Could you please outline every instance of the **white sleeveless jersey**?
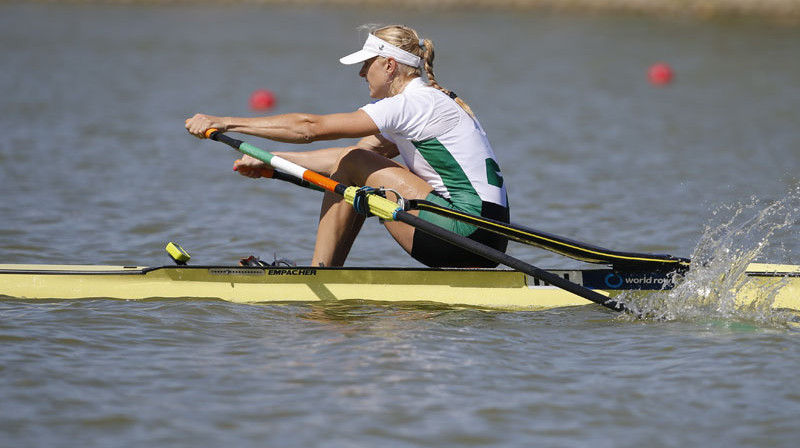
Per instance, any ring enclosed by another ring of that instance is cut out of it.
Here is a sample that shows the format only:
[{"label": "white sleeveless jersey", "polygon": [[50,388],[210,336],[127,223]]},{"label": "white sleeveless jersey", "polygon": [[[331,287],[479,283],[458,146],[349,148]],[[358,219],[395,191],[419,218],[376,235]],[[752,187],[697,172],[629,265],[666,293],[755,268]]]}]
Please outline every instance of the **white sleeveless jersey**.
[{"label": "white sleeveless jersey", "polygon": [[482,202],[488,202],[507,207],[506,190],[499,166],[485,133],[477,120],[472,118],[452,99],[442,92],[425,84],[420,78],[415,78],[407,84],[403,92],[367,105],[361,108],[372,118],[382,135],[397,146],[405,164],[414,173],[429,183],[439,195],[449,199],[455,204],[468,207],[479,214]]}]

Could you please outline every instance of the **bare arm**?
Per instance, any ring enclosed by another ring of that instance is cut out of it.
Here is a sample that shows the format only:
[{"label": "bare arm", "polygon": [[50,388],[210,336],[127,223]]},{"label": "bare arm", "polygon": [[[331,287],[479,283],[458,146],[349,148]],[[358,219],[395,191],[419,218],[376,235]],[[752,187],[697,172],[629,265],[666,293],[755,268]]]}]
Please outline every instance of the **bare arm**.
[{"label": "bare arm", "polygon": [[185,126],[188,131],[199,138],[205,138],[205,131],[210,128],[215,128],[225,132],[229,131],[242,133],[261,137],[275,141],[289,143],[309,143],[314,141],[364,137],[378,134],[379,130],[370,117],[362,109],[354,112],[323,115],[317,115],[296,113],[262,117],[219,117],[202,114],[197,114],[187,120]]},{"label": "bare arm", "polygon": [[[298,152],[273,152],[274,155],[326,176],[330,176],[333,169],[344,151],[356,148],[373,151],[390,159],[400,154],[396,146],[379,135],[362,138],[355,147],[331,148]],[[234,163],[234,169],[241,174],[248,177],[261,177],[257,170],[266,167],[265,163],[246,155]]]},{"label": "bare arm", "polygon": [[396,145],[385,138],[380,134],[374,134],[361,139],[356,146],[362,149],[368,149],[378,153],[387,158],[391,159],[399,155],[399,151]]}]

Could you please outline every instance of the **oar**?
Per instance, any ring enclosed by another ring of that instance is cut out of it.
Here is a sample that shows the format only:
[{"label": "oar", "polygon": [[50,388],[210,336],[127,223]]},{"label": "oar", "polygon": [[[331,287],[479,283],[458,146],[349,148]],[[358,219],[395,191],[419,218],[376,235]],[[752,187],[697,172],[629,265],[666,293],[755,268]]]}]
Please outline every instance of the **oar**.
[{"label": "oar", "polygon": [[466,223],[503,236],[509,239],[525,244],[537,247],[581,261],[589,263],[611,264],[615,269],[624,270],[637,270],[686,271],[690,265],[690,260],[666,254],[657,254],[619,251],[609,249],[508,222],[503,222],[450,209],[428,201],[412,199],[406,202],[406,210],[423,210]]},{"label": "oar", "polygon": [[[608,264],[619,270],[656,270],[672,272],[685,272],[689,267],[691,261],[686,258],[663,254],[629,252],[613,250],[509,222],[500,221],[451,209],[425,200],[412,199],[405,202],[405,210],[423,210],[472,225],[520,243],[536,247],[587,263]],[[250,170],[258,173],[261,177],[281,180],[319,191],[324,190],[308,182],[269,167]]]},{"label": "oar", "polygon": [[[302,187],[318,191],[326,191],[321,188],[309,182],[271,168],[258,168],[256,169],[246,169],[249,171],[258,173],[261,177],[275,179],[289,182]],[[235,172],[239,170],[234,167]]]},{"label": "oar", "polygon": [[274,155],[267,151],[243,141],[230,137],[212,128],[206,131],[205,137],[224,143],[241,152],[264,162],[276,169],[309,182],[323,189],[343,196],[349,204],[366,199],[369,212],[385,220],[403,222],[419,230],[488,259],[519,271],[588,300],[616,311],[626,311],[624,305],[599,293],[508,255],[500,251],[444,229],[409,213],[390,200],[357,187],[347,186]]}]

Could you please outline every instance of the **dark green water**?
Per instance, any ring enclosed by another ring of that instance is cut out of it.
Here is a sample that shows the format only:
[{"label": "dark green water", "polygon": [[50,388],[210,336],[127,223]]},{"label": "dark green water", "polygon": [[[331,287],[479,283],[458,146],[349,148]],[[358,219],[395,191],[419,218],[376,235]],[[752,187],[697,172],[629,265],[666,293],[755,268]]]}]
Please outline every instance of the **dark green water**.
[{"label": "dark green water", "polygon": [[[517,12],[404,13],[388,9],[312,9],[271,7],[30,5],[0,5],[0,124],[0,263],[166,264],[165,242],[178,241],[201,263],[231,263],[249,254],[309,261],[315,233],[319,194],[272,181],[251,181],[229,171],[236,156],[220,144],[190,138],[181,125],[190,114],[249,115],[248,98],[253,89],[271,88],[279,99],[275,112],[332,112],[353,110],[369,101],[365,83],[336,59],[361,45],[356,26],[370,22],[408,22],[436,42],[438,79],[469,102],[487,130],[508,183],[514,221],[620,250],[655,251],[714,260],[710,273],[751,259],[799,264],[800,80],[800,29],[755,22],[658,21],[632,17],[539,15]],[[634,321],[595,307],[537,312],[503,312],[363,303],[332,305],[239,305],[209,301],[0,301],[0,446],[333,446],[556,446],[561,447],[794,446],[799,436],[800,396],[795,390],[800,346],[786,316],[761,310],[736,313],[688,298],[686,308],[663,321]],[[349,265],[415,266],[378,224],[369,221],[352,252]],[[662,60],[671,64],[677,75],[674,84],[659,89],[646,82],[647,67]],[[512,246],[511,253],[543,267],[578,266],[535,249]],[[269,150],[298,148],[252,140]]]}]

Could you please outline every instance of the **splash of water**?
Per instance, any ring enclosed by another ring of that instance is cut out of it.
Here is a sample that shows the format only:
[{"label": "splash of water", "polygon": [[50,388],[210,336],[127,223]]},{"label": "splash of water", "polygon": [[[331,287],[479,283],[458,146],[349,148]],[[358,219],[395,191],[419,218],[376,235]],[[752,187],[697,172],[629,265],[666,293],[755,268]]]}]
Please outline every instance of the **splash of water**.
[{"label": "splash of water", "polygon": [[[784,198],[775,202],[752,197],[748,203],[721,207],[715,211],[692,255],[692,267],[684,276],[675,279],[676,287],[645,297],[622,297],[622,301],[637,313],[657,320],[714,319],[755,322],[770,325],[783,325],[797,319],[797,314],[773,309],[772,305],[780,289],[789,280],[784,280],[757,288],[744,288],[749,279],[746,274],[747,267],[753,262],[791,263],[794,249],[788,242],[794,242],[793,232],[800,220],[800,187],[796,187]],[[747,294],[746,305],[742,305],[742,294]]]}]

